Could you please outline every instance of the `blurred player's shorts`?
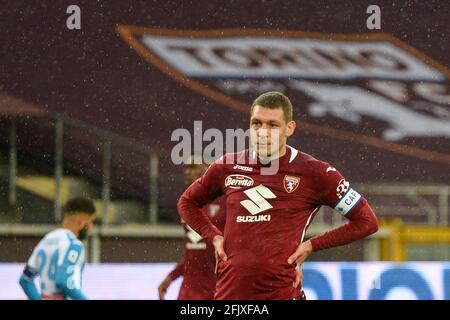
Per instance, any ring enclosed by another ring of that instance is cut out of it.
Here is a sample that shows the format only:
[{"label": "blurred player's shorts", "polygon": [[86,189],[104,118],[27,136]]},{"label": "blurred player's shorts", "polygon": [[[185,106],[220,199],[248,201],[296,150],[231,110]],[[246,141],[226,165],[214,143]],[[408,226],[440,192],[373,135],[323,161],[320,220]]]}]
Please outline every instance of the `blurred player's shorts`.
[{"label": "blurred player's shorts", "polygon": [[64,296],[61,294],[55,294],[53,295],[42,295],[41,298],[43,300],[64,300]]}]

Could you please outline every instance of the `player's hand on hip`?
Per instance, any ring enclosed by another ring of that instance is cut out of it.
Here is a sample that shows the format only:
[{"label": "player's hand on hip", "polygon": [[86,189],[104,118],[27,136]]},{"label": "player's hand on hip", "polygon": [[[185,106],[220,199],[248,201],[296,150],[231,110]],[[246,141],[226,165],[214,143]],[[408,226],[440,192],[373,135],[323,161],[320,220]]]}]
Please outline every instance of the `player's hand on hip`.
[{"label": "player's hand on hip", "polygon": [[166,292],[172,281],[172,279],[169,274],[158,287],[159,299],[164,301]]},{"label": "player's hand on hip", "polygon": [[215,248],[216,258],[218,258],[223,261],[227,261],[227,256],[224,250],[224,237],[220,235],[216,235],[213,239],[213,244]]},{"label": "player's hand on hip", "polygon": [[307,241],[302,243],[298,246],[296,250],[288,259],[288,263],[291,264],[295,262],[301,265],[306,259],[312,251],[312,246],[310,241],[309,240]]},{"label": "player's hand on hip", "polygon": [[216,235],[213,239],[213,243],[215,250],[216,264],[214,273],[216,274],[217,272],[219,261],[227,261],[227,256],[225,252],[223,247],[224,245],[224,240],[223,236],[219,235]]},{"label": "player's hand on hip", "polygon": [[300,263],[296,263],[295,272],[295,279],[293,284],[294,288],[300,287],[301,289],[302,285],[303,275]]}]

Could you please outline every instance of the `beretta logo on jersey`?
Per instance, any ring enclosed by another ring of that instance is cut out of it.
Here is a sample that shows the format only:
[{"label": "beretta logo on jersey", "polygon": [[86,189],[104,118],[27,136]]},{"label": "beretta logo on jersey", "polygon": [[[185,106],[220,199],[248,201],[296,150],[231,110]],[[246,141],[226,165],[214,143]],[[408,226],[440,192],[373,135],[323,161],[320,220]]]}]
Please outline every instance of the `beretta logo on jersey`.
[{"label": "beretta logo on jersey", "polygon": [[298,177],[286,175],[284,178],[283,183],[285,190],[289,193],[291,193],[295,191],[298,187],[300,183],[300,178]]},{"label": "beretta logo on jersey", "polygon": [[[320,136],[353,144],[360,144],[423,160],[450,164],[450,158],[445,151],[450,149],[450,69],[429,57],[418,50],[388,34],[378,33],[351,35],[310,33],[298,31],[258,29],[186,30],[164,30],[120,25],[116,28],[120,36],[145,59],[164,74],[216,102],[215,108],[228,107],[249,114],[248,97],[267,91],[289,92],[289,97],[296,102],[295,116],[308,115],[298,129]],[[419,146],[414,142],[416,138],[432,141]]]},{"label": "beretta logo on jersey", "polygon": [[232,174],[232,175],[227,176],[225,180],[225,188],[228,187],[235,189],[238,189],[244,187],[249,187],[253,186],[254,182],[252,178],[245,175],[236,174]]}]

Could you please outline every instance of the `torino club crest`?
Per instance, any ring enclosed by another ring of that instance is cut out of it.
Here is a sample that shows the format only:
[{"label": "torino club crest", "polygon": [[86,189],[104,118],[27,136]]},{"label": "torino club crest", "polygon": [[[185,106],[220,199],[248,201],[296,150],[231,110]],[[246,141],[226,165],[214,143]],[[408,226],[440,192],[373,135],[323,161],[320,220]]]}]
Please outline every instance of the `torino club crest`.
[{"label": "torino club crest", "polygon": [[298,187],[300,183],[300,178],[294,176],[290,176],[286,175],[284,178],[284,187],[287,192],[290,193],[294,192]]}]

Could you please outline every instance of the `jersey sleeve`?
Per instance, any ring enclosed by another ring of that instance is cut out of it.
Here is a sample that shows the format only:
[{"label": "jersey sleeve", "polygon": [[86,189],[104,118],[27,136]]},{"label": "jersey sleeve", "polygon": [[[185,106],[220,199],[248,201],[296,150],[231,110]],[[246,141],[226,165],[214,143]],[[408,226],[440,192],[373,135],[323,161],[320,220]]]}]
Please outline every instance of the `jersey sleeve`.
[{"label": "jersey sleeve", "polygon": [[24,269],[22,274],[19,280],[19,283],[27,297],[31,300],[40,300],[40,295],[39,291],[34,282],[34,278],[37,276],[38,272],[27,264]]},{"label": "jersey sleeve", "polygon": [[226,222],[226,200],[224,196],[221,196],[221,197],[215,200],[212,204],[213,205],[217,205],[218,207],[218,211],[217,213],[212,219],[213,224],[222,232],[224,231]]},{"label": "jersey sleeve", "polygon": [[38,257],[38,253],[37,255],[39,244],[34,249],[26,264],[26,265],[19,279],[19,283],[23,290],[26,296],[31,300],[40,300],[40,294],[38,289],[33,280],[38,276],[39,264]]},{"label": "jersey sleeve", "polygon": [[214,200],[223,194],[222,182],[223,180],[223,165],[218,162],[213,162],[203,176],[190,185],[180,198],[178,205],[178,211],[183,221],[204,238],[210,240],[212,240],[215,235],[221,234],[220,230],[212,223],[206,212],[202,208],[208,203]]},{"label": "jersey sleeve", "polygon": [[310,239],[313,251],[317,251],[347,244],[358,240],[377,232],[379,226],[377,217],[367,202],[363,200],[352,210],[352,214],[348,222],[334,229],[314,237]]},{"label": "jersey sleeve", "polygon": [[355,190],[350,186],[350,184],[336,168],[325,162],[316,162],[314,169],[314,174],[317,191],[321,200],[321,205],[323,204],[331,207],[340,214],[348,218],[351,214],[353,209],[363,200],[363,197]]},{"label": "jersey sleeve", "polygon": [[206,171],[203,176],[198,179],[188,189],[193,200],[195,200],[201,208],[208,203],[212,202],[223,194],[223,188],[222,184],[223,178],[223,165],[221,161],[216,161],[211,164]]},{"label": "jersey sleeve", "polygon": [[32,271],[33,273],[37,274],[39,269],[38,253],[37,255],[39,245],[37,245],[34,249],[26,264],[28,269]]},{"label": "jersey sleeve", "polygon": [[64,293],[65,297],[75,300],[86,300],[87,298],[84,294],[81,289],[81,278],[84,261],[84,248],[82,243],[76,242],[72,242],[69,247],[65,254],[64,258],[61,264],[58,265],[56,273],[56,279],[55,279],[57,287]]},{"label": "jersey sleeve", "polygon": [[317,190],[321,203],[329,206],[335,209],[339,213],[349,219],[348,222],[336,228],[322,234],[316,236],[310,239],[313,251],[317,251],[342,245],[361,239],[375,233],[378,229],[378,221],[376,216],[365,199],[355,190],[351,187],[349,182],[345,179],[339,171],[327,163],[321,162],[317,162],[315,169],[315,177]]}]

